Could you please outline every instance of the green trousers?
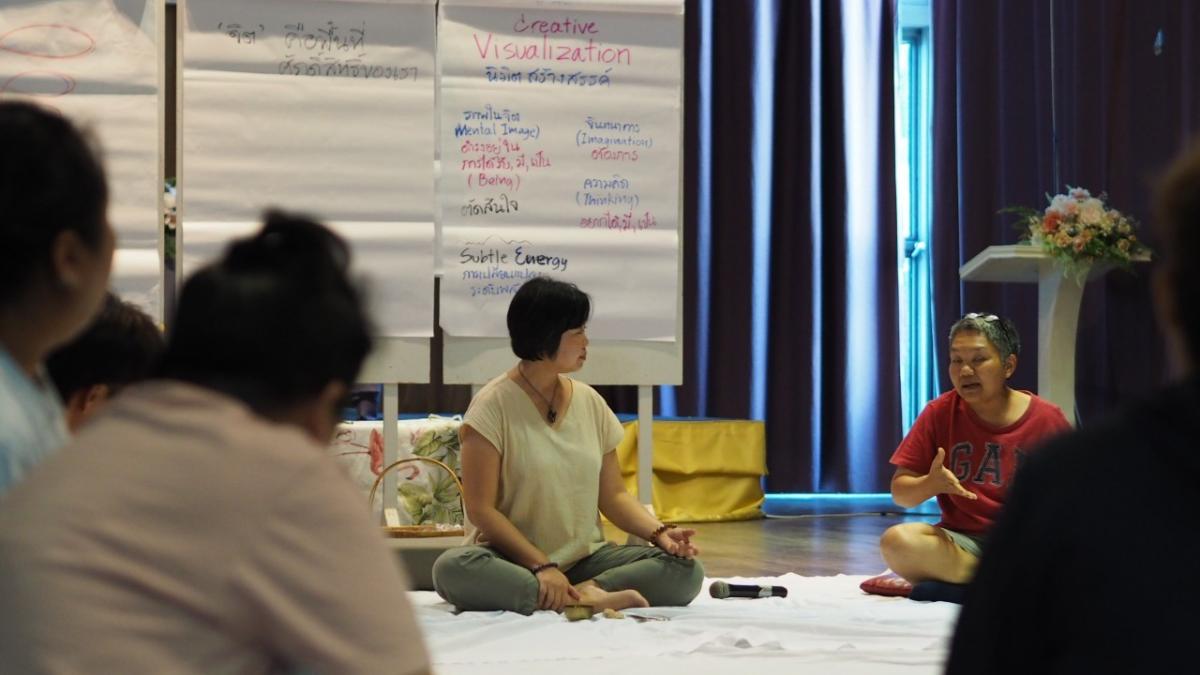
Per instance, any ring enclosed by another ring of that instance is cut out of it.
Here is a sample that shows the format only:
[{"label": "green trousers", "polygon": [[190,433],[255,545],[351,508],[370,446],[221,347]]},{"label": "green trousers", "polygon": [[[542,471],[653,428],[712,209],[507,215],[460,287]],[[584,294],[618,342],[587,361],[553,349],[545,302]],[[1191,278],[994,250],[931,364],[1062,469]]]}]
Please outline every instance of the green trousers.
[{"label": "green trousers", "polygon": [[[623,546],[609,544],[576,563],[564,574],[575,585],[592,579],[604,591],[637,590],[653,606],[685,606],[700,592],[704,576],[703,567],[698,560],[677,558],[651,546]],[[529,615],[537,609],[539,582],[529,570],[508,560],[493,548],[482,546],[466,546],[448,550],[436,560],[433,570],[434,587],[439,596],[462,611],[485,611],[504,610]]]}]

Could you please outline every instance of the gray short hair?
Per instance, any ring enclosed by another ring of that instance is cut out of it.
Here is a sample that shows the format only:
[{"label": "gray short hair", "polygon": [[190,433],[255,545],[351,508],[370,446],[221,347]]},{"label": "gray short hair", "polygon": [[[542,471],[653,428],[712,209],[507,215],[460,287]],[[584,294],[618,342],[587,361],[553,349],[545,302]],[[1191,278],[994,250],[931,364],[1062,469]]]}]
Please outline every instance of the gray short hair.
[{"label": "gray short hair", "polygon": [[1011,320],[994,314],[978,313],[971,312],[965,315],[953,324],[950,329],[948,338],[950,342],[961,332],[967,331],[981,333],[996,347],[1002,360],[1006,360],[1010,354],[1019,356],[1021,347],[1019,333]]}]

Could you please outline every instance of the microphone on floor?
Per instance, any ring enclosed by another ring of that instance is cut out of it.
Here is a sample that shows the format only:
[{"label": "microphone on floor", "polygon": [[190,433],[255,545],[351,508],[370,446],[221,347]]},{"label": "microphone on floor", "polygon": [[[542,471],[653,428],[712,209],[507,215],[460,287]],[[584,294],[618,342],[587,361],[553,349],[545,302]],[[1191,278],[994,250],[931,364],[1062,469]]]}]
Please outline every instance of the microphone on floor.
[{"label": "microphone on floor", "polygon": [[748,598],[787,597],[788,591],[787,587],[752,584],[733,584],[718,580],[711,584],[709,590],[710,596],[717,599],[733,598]]}]

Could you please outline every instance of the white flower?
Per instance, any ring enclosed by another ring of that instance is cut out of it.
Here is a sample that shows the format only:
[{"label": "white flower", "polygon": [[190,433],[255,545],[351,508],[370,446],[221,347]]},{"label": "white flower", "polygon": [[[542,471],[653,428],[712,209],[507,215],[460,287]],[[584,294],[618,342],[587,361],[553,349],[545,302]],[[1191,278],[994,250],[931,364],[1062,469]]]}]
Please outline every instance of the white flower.
[{"label": "white flower", "polygon": [[1100,223],[1104,214],[1104,209],[1103,204],[1099,199],[1093,198],[1088,198],[1079,205],[1079,215],[1080,221],[1086,225],[1095,225]]},{"label": "white flower", "polygon": [[1054,211],[1065,217],[1073,215],[1078,212],[1078,202],[1066,195],[1061,194],[1053,197],[1047,211]]}]

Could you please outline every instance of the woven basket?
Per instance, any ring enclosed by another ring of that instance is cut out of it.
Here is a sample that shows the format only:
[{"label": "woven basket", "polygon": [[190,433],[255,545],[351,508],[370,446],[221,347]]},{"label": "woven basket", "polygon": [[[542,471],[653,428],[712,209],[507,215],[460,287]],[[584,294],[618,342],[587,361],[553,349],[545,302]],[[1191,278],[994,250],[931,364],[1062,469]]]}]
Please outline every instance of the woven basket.
[{"label": "woven basket", "polygon": [[[433,524],[421,524],[418,525],[383,526],[385,535],[392,538],[423,538],[446,537],[461,537],[465,535],[464,529],[460,524],[449,528]],[[460,506],[462,502],[463,486],[461,481],[452,469],[444,463],[431,458],[415,456],[399,460],[390,464],[380,471],[371,488],[368,499],[368,505],[373,506],[375,496],[387,473],[409,463],[416,462],[427,462],[442,468],[454,481],[459,491]],[[461,510],[465,514],[465,507]]]}]

